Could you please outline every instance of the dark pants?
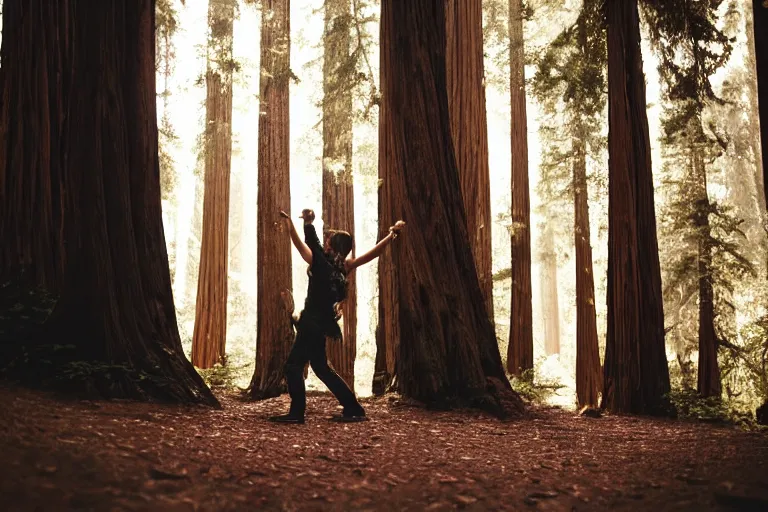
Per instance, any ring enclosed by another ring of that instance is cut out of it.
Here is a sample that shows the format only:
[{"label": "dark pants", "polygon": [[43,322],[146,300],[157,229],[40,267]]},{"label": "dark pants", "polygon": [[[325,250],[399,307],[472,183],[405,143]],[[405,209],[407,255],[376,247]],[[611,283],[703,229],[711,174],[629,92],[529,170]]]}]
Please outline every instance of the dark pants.
[{"label": "dark pants", "polygon": [[313,371],[335,396],[344,408],[344,412],[348,414],[362,414],[363,410],[352,391],[347,385],[328,364],[326,353],[326,330],[314,319],[310,315],[302,314],[297,326],[297,333],[295,341],[285,366],[285,371],[288,388],[291,399],[290,414],[303,417],[306,409],[306,394],[303,374],[305,365],[309,362]]}]

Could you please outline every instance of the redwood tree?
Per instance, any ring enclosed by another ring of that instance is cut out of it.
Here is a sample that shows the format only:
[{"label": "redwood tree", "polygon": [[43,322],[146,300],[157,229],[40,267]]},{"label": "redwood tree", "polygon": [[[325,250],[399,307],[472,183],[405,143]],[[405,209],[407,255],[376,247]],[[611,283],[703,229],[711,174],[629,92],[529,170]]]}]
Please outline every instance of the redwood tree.
[{"label": "redwood tree", "polygon": [[604,370],[603,406],[615,412],[660,413],[666,410],[665,398],[670,388],[664,341],[663,309],[656,227],[650,147],[637,0],[616,0],[606,4],[608,29],[609,157],[609,250],[607,295],[608,307],[607,343]]},{"label": "redwood tree", "polygon": [[493,322],[493,299],[490,186],[485,90],[484,80],[483,21],[482,3],[474,0],[448,0],[446,4],[446,68],[452,136],[465,208],[468,233],[481,288],[490,317]]},{"label": "redwood tree", "polygon": [[530,207],[528,168],[527,127],[523,17],[523,0],[509,0],[510,74],[511,114],[511,203],[512,225],[511,245],[512,275],[510,332],[507,359],[507,370],[514,375],[533,368],[532,296],[531,277]]},{"label": "redwood tree", "polygon": [[0,270],[0,277],[15,276],[24,268],[34,285],[42,286],[52,292],[60,291],[64,266],[62,240],[62,161],[61,156],[66,96],[69,80],[71,55],[67,46],[67,26],[61,21],[68,13],[68,6],[38,1],[6,1],[3,5],[2,41],[0,78],[3,87],[0,108]]},{"label": "redwood tree", "polygon": [[280,296],[280,291],[292,289],[291,253],[290,237],[279,220],[279,209],[288,210],[290,205],[290,186],[289,163],[290,149],[289,126],[289,83],[292,76],[290,68],[290,0],[262,0],[260,99],[260,118],[258,136],[258,168],[257,271],[257,333],[256,364],[249,390],[253,398],[267,398],[277,396],[285,390],[283,367],[293,340],[293,329]]},{"label": "redwood tree", "polygon": [[598,346],[588,189],[587,158],[599,159],[604,145],[602,132],[606,99],[605,90],[606,44],[601,0],[586,0],[574,24],[566,28],[558,35],[539,59],[533,82],[533,91],[548,117],[541,130],[545,140],[541,166],[542,172],[539,188],[551,202],[564,198],[564,191],[570,190],[570,206],[573,212],[573,236],[575,252],[576,290],[576,386],[578,405],[596,406],[601,385],[601,369]]},{"label": "redwood tree", "polygon": [[446,77],[445,3],[441,0],[383,0],[382,5],[382,67],[386,67],[387,80],[382,101],[389,110],[384,129],[391,146],[390,198],[413,228],[389,248],[394,262],[393,304],[397,311],[400,342],[397,351],[397,389],[406,396],[434,405],[440,405],[457,398],[504,416],[521,412],[522,403],[518,395],[512,391],[503,369],[493,326],[489,318],[477,276],[466,228],[466,219],[451,134]]},{"label": "redwood tree", "polygon": [[223,361],[225,353],[227,317],[229,205],[232,138],[232,81],[235,64],[233,58],[233,23],[236,5],[235,0],[210,0],[208,10],[208,37],[206,81],[206,119],[204,137],[204,195],[202,235],[195,319],[192,344],[192,363],[199,368],[210,368],[215,364]]},{"label": "redwood tree", "polygon": [[[351,0],[325,0],[324,62],[323,67],[323,123],[322,218],[326,228],[345,230],[354,236],[355,231],[354,212],[354,192],[352,168],[352,142],[353,114],[352,90],[354,85],[344,68],[354,63],[350,59]],[[328,343],[328,354],[331,364],[350,387],[354,390],[354,365],[356,352],[357,298],[354,272],[348,278],[348,294],[342,308],[343,343]]]},{"label": "redwood tree", "polygon": [[[42,343],[74,345],[74,361],[95,363],[110,370],[101,381],[94,379],[97,390],[106,396],[152,398],[218,404],[183,353],[176,322],[161,214],[156,107],[154,26],[156,2],[147,0],[126,3],[110,0],[95,3],[78,0],[52,2],[5,1],[3,14],[24,13],[19,17],[4,18],[4,29],[12,34],[28,27],[30,37],[13,38],[19,45],[3,57],[3,62],[25,62],[31,68],[42,62],[25,57],[50,44],[50,62],[62,62],[61,74],[47,81],[41,69],[34,84],[23,84],[33,90],[46,90],[26,105],[25,116],[39,119],[42,112],[69,112],[57,125],[60,143],[50,157],[58,162],[51,169],[39,168],[44,183],[57,184],[49,189],[60,209],[65,256],[60,264],[55,254],[35,255],[61,265],[62,287],[60,298],[43,334]],[[9,148],[7,156],[13,160],[39,153],[48,143],[44,137]],[[28,203],[14,213],[17,226],[34,217],[34,204]],[[27,180],[15,193],[34,198],[37,184]],[[5,87],[31,76],[22,72],[4,75]],[[18,180],[14,169],[7,179]]]},{"label": "redwood tree", "polygon": [[764,0],[753,0],[753,25],[758,91],[760,126],[762,157],[763,181],[766,203],[768,203],[768,90],[768,7]]}]

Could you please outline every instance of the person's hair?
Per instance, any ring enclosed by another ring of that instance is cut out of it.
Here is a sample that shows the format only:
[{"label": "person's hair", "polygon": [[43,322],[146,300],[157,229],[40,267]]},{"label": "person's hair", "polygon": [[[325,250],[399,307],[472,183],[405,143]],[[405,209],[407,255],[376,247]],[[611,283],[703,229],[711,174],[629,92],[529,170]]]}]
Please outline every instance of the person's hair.
[{"label": "person's hair", "polygon": [[332,250],[343,260],[344,260],[351,251],[353,247],[353,238],[348,232],[339,230],[327,230],[330,237],[329,243]]}]

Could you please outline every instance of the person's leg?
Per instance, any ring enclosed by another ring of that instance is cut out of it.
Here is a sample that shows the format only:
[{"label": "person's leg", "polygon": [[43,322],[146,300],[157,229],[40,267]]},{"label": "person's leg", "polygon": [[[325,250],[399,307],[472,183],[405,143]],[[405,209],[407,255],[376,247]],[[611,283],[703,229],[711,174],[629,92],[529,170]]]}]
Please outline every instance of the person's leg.
[{"label": "person's leg", "polygon": [[285,423],[303,423],[306,406],[306,396],[304,380],[304,368],[310,356],[308,340],[306,334],[299,327],[295,341],[284,368],[289,394],[291,398],[291,402],[289,413],[285,415],[275,416],[269,418],[270,421]]},{"label": "person's leg", "polygon": [[353,419],[365,418],[365,411],[356,398],[354,393],[339,375],[328,365],[326,353],[325,336],[317,345],[313,344],[310,356],[310,364],[314,372],[323,383],[327,386],[343,407],[343,417]]}]

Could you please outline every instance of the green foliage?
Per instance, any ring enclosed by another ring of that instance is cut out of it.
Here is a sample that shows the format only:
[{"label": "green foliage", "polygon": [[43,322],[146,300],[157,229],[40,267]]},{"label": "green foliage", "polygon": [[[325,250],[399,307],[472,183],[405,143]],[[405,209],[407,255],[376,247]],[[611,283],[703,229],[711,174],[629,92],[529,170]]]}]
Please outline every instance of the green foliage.
[{"label": "green foliage", "polygon": [[211,369],[196,369],[202,377],[207,385],[212,389],[221,389],[232,390],[238,388],[238,384],[243,378],[244,373],[248,373],[252,372],[252,366],[246,362],[242,362],[239,364],[233,364],[225,355],[225,360],[220,364],[215,364]]},{"label": "green foliage", "polygon": [[[571,222],[554,222],[554,219],[572,219],[574,191],[574,165],[584,165],[586,173],[588,157],[598,162],[606,146],[603,129],[607,96],[606,69],[607,65],[606,40],[600,0],[586,0],[574,23],[563,30],[535,60],[536,72],[531,82],[531,91],[540,104],[543,112],[539,132],[542,143],[541,173],[537,191],[542,200],[540,211],[549,226],[561,228],[554,236],[561,238],[572,238]],[[605,169],[593,166],[589,175],[593,178],[605,173]],[[597,187],[599,199],[605,195],[606,187]]]},{"label": "green foliage", "polygon": [[678,418],[709,423],[714,423],[736,425],[747,428],[755,428],[756,424],[753,414],[749,411],[738,408],[728,401],[713,397],[707,398],[701,398],[694,390],[672,391],[669,397],[677,412]]},{"label": "green foliage", "polygon": [[510,376],[510,382],[514,390],[526,400],[533,403],[540,404],[545,404],[549,398],[556,394],[558,390],[564,387],[556,378],[546,379],[536,378],[535,376],[540,373],[540,368],[541,364],[537,363],[534,369],[524,370],[520,376]]}]

